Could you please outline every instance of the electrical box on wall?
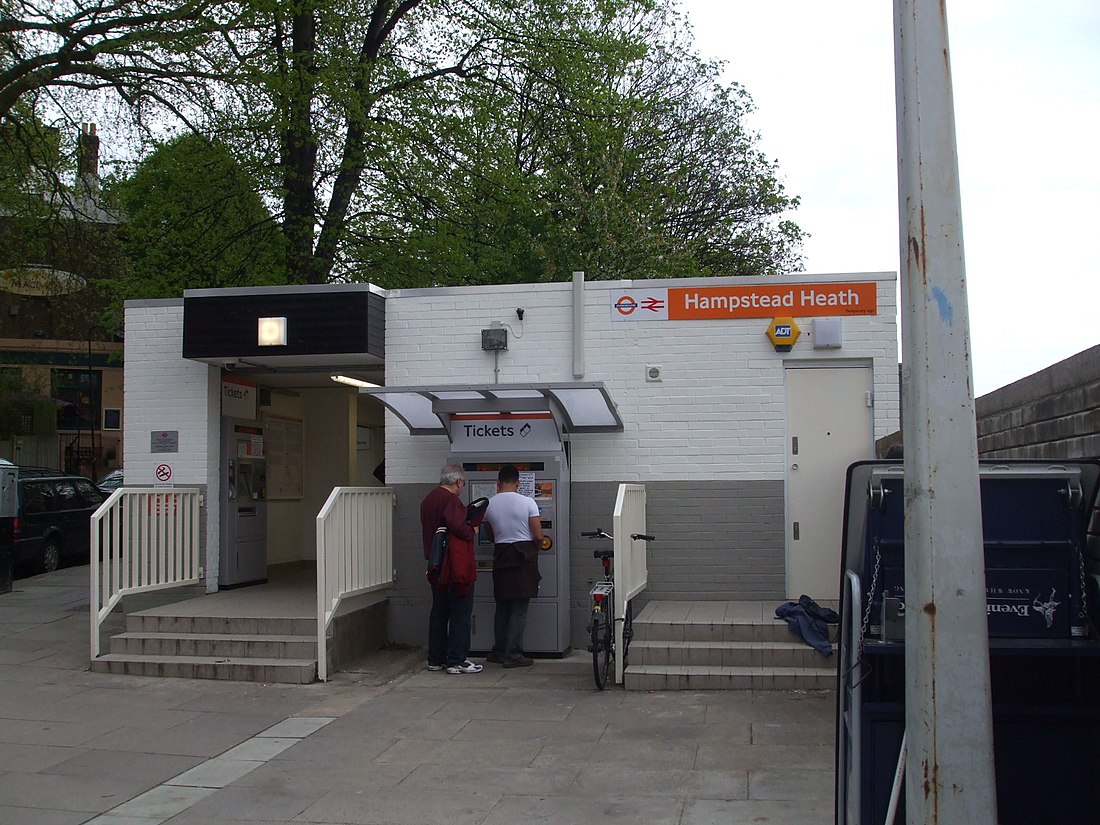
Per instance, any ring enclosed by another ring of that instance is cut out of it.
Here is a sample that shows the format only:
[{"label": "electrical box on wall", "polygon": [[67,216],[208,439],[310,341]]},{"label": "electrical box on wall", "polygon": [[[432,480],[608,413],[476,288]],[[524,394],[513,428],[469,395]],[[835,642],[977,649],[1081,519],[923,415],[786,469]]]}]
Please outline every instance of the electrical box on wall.
[{"label": "electrical box on wall", "polygon": [[843,342],[843,334],[842,317],[822,317],[814,319],[813,328],[813,340],[815,349],[840,348]]},{"label": "electrical box on wall", "polygon": [[507,328],[496,328],[482,329],[482,349],[486,351],[500,351],[508,349]]}]

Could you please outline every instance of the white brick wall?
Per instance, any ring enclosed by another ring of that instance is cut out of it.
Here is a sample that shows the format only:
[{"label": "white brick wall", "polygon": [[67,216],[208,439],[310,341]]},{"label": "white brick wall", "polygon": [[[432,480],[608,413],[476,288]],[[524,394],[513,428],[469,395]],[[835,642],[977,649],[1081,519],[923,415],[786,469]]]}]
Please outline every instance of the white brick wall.
[{"label": "white brick wall", "polygon": [[[178,486],[203,486],[216,496],[220,410],[220,375],[217,369],[203,363],[182,359],[183,300],[127,302],[125,312],[126,353],[124,374],[125,386],[124,397],[126,424],[123,452],[126,485],[151,486],[156,479],[155,472],[158,465],[167,464],[172,468],[172,482]],[[217,581],[218,521],[215,508],[207,505],[206,544],[208,555],[205,567],[208,587]],[[159,431],[178,431],[179,453],[152,453],[151,434]]]},{"label": "white brick wall", "polygon": [[[873,366],[875,394],[875,437],[897,430],[899,406],[896,311],[896,277],[891,273],[828,276],[791,276],[798,283],[875,281],[878,288],[878,316],[843,318],[844,346],[836,350],[813,350],[812,319],[799,319],[804,332],[791,353],[776,353],[765,334],[769,319],[615,323],[611,317],[613,294],[624,289],[673,286],[775,283],[774,279],[720,278],[685,281],[587,282],[585,289],[585,381],[604,381],[624,423],[624,433],[574,434],[571,470],[573,481],[681,480],[686,479],[784,479],[785,399],[784,364],[809,363]],[[387,385],[559,382],[573,381],[571,283],[431,290],[400,290],[387,293]],[[445,437],[412,437],[395,417],[387,417],[387,482],[397,483],[433,481],[450,448]],[[509,347],[495,364],[494,353],[481,351],[481,330],[498,321],[509,326]],[[645,381],[645,366],[661,364],[663,380],[656,384]],[[516,307],[526,310],[523,323],[516,318]]]}]

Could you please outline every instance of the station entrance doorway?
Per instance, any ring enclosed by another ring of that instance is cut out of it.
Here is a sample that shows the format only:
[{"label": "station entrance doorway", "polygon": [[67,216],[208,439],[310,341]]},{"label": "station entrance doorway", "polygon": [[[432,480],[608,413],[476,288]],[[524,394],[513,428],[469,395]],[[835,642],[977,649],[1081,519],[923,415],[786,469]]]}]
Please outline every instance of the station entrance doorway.
[{"label": "station entrance doorway", "polygon": [[[468,481],[463,503],[495,494],[497,474],[502,466],[510,464],[520,470],[520,492],[531,496],[536,502],[545,539],[539,554],[540,588],[538,597],[530,602],[524,649],[544,655],[563,655],[570,646],[569,518],[570,504],[569,434],[585,432],[618,432],[624,428],[615,406],[601,382],[588,383],[417,387],[394,387],[361,390],[382,402],[407,427],[411,435],[448,435],[451,447],[448,456],[439,456],[439,464],[461,465]],[[495,609],[492,581],[493,546],[483,528],[474,547],[478,568],[471,642],[472,650],[487,651],[493,646],[493,620]],[[403,459],[399,453],[386,455],[387,467],[399,467]]]}]

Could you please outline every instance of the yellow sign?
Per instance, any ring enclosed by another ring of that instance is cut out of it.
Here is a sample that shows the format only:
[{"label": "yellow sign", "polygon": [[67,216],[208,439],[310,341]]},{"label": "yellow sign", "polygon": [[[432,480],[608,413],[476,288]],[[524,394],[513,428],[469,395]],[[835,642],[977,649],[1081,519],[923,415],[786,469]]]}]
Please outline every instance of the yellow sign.
[{"label": "yellow sign", "polygon": [[74,273],[43,266],[25,266],[10,269],[0,270],[0,289],[11,293],[29,296],[57,296],[72,293],[83,289],[86,285],[83,279]]},{"label": "yellow sign", "polygon": [[767,335],[777,352],[789,352],[800,335],[800,329],[793,317],[778,317],[773,319],[767,330]]}]

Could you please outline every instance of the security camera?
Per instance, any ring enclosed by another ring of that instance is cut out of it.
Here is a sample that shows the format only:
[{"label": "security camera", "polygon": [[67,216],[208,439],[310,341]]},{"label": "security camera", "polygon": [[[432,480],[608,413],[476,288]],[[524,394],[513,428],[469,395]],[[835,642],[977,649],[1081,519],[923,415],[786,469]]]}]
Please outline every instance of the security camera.
[{"label": "security camera", "polygon": [[234,371],[238,364],[238,359],[232,359],[224,362],[223,367],[225,371],[230,372]]},{"label": "security camera", "polygon": [[524,308],[516,308],[516,313],[519,321],[523,321],[525,312]]}]

